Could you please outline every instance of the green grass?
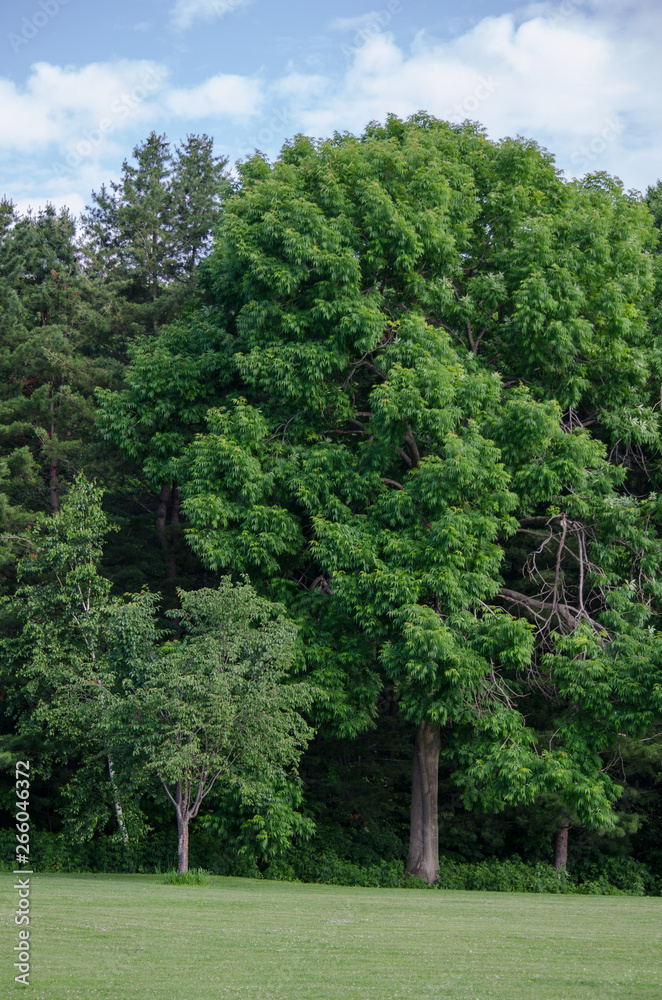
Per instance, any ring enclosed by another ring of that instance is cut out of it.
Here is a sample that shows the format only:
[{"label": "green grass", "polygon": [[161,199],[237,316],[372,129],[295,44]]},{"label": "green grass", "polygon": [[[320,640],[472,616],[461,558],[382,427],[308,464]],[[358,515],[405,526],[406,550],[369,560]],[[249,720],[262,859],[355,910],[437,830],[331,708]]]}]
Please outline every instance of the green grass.
[{"label": "green grass", "polygon": [[167,885],[196,886],[209,885],[209,874],[204,868],[194,868],[180,874],[176,869],[172,869],[165,873],[161,880],[162,884]]},{"label": "green grass", "polygon": [[[461,1000],[659,1000],[662,996],[662,899],[643,897],[553,896],[522,894],[346,888],[211,877],[207,888],[162,885],[163,875],[32,875],[32,937],[34,948],[29,1000],[214,1000],[231,997],[264,1000],[390,1000],[395,998]],[[2,903],[0,997],[17,996],[22,987],[13,984],[12,949],[15,943],[13,875],[1,874],[0,885]]]}]

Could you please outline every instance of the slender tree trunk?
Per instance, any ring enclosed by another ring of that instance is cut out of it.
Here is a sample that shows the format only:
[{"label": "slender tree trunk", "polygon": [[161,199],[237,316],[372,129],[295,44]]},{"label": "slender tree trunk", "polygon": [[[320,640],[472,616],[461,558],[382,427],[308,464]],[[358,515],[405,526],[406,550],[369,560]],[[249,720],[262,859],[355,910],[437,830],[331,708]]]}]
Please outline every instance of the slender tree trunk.
[{"label": "slender tree trunk", "polygon": [[164,558],[165,566],[165,576],[166,580],[173,580],[176,576],[176,567],[173,550],[168,538],[166,528],[168,504],[172,495],[172,487],[168,484],[164,484],[159,493],[157,512],[156,527]]},{"label": "slender tree trunk", "polygon": [[438,803],[438,774],[440,747],[440,725],[422,720],[418,727],[415,740],[412,775],[412,792],[410,838],[409,853],[405,870],[406,874],[419,877],[430,883],[435,882],[439,872]]},{"label": "slender tree trunk", "polygon": [[188,831],[189,820],[186,814],[183,810],[183,803],[177,809],[178,847],[178,873],[181,874],[188,871],[189,845],[189,829]]},{"label": "slender tree trunk", "polygon": [[58,469],[57,460],[53,458],[50,460],[49,479],[49,483],[50,501],[53,514],[59,513],[59,496]]},{"label": "slender tree trunk", "polygon": [[178,525],[180,520],[180,495],[177,483],[173,483],[172,488],[171,511],[171,516],[170,520],[172,525]]},{"label": "slender tree trunk", "polygon": [[159,493],[158,500],[156,526],[157,533],[161,539],[164,536],[167,517],[167,508],[170,495],[170,485],[164,484],[161,488]]},{"label": "slender tree trunk", "polygon": [[[59,497],[58,466],[56,457],[51,457],[49,468],[49,483],[50,501],[53,514],[59,513]],[[55,435],[54,412],[54,404],[51,397],[50,409],[51,415],[51,421],[49,435],[49,439],[52,441]]]},{"label": "slender tree trunk", "polygon": [[124,818],[119,796],[119,791],[117,785],[114,769],[110,755],[107,754],[108,769],[110,778],[113,795],[115,811],[119,828],[126,847],[129,843],[129,837]]},{"label": "slender tree trunk", "polygon": [[565,868],[567,864],[568,852],[569,826],[569,818],[563,817],[557,828],[555,836],[554,859],[554,867],[558,870]]}]

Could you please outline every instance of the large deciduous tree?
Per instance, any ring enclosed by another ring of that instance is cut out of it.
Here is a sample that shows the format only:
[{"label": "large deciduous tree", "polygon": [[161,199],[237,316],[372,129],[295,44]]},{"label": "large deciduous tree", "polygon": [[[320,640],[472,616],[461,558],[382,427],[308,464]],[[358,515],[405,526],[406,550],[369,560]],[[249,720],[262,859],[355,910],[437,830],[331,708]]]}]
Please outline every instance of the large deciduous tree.
[{"label": "large deciduous tree", "polygon": [[[601,756],[621,727],[640,734],[657,710],[658,661],[651,621],[661,551],[653,527],[658,507],[630,496],[625,487],[633,455],[658,445],[659,431],[648,383],[653,368],[646,341],[652,229],[644,206],[607,177],[563,182],[549,154],[524,139],[493,143],[474,125],[454,126],[420,115],[318,143],[300,136],[286,144],[273,166],[257,155],[241,166],[241,188],[224,206],[214,250],[202,268],[224,373],[207,425],[178,458],[189,542],[209,569],[248,573],[259,587],[286,600],[301,621],[302,657],[328,699],[321,709],[342,728],[365,724],[371,702],[385,677],[396,684],[400,709],[416,726],[408,871],[432,882],[437,870],[437,768],[442,737],[468,801],[482,801],[496,808],[551,792],[584,823],[608,826],[617,792]],[[125,448],[134,446],[143,397],[105,400],[107,433]],[[527,709],[542,697],[559,714],[551,734]],[[595,670],[602,674],[600,718],[588,690]],[[627,719],[618,707],[632,678],[638,678]],[[187,406],[209,399],[209,385],[193,388]]]}]

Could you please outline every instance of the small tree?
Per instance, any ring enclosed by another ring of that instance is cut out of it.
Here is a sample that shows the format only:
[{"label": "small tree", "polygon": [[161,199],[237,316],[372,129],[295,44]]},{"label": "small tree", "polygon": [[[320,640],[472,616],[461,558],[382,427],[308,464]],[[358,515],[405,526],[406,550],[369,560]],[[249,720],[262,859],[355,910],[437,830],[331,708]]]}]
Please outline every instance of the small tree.
[{"label": "small tree", "polygon": [[226,576],[217,590],[206,589],[188,593],[180,591],[183,610],[171,613],[179,617],[185,634],[181,641],[167,643],[137,669],[127,687],[127,697],[116,703],[119,736],[128,737],[135,754],[143,758],[146,771],[157,776],[176,812],[178,835],[178,872],[188,871],[189,821],[198,815],[201,805],[220,781],[249,792],[253,785],[282,777],[286,769],[295,765],[312,732],[296,709],[309,701],[305,685],[284,683],[293,654],[297,628],[283,617],[282,608],[258,597],[248,582],[234,586]]},{"label": "small tree", "polygon": [[[101,507],[101,490],[79,476],[56,515],[39,515],[27,556],[20,562],[17,594],[1,602],[15,619],[14,627],[1,643],[5,663],[21,681],[23,708],[16,707],[22,732],[47,734],[51,754],[77,759],[76,774],[64,791],[71,804],[77,832],[89,837],[107,818],[107,810],[89,791],[98,783],[99,761],[104,760],[110,785],[101,796],[112,800],[121,837],[128,846],[130,834],[120,792],[130,788],[132,796],[157,776],[177,811],[180,872],[188,867],[188,824],[220,779],[247,792],[282,780],[288,767],[296,763],[311,731],[295,708],[308,702],[306,685],[282,683],[292,658],[298,628],[283,617],[283,607],[259,598],[247,583],[235,587],[225,578],[218,589],[180,594],[184,610],[171,613],[181,618],[186,635],[182,640],[163,643],[156,627],[157,595],[144,592],[121,599],[111,594],[111,583],[98,572],[108,523]],[[138,814],[131,816],[132,825],[140,826]]]},{"label": "small tree", "polygon": [[[140,816],[134,810],[129,817],[120,791],[130,788],[132,795],[137,792],[133,774],[123,771],[116,757],[107,719],[115,702],[123,697],[123,671],[153,648],[157,633],[154,627],[156,595],[144,592],[124,601],[111,594],[111,582],[98,572],[106,535],[111,529],[101,506],[102,491],[79,474],[58,512],[51,516],[40,514],[27,540],[28,552],[19,563],[17,593],[0,601],[11,625],[0,641],[3,665],[10,680],[6,711],[17,716],[20,733],[46,736],[45,756],[75,762],[74,775],[63,792],[72,804],[73,826],[78,836],[90,836],[108,820],[107,805],[112,801],[121,838],[128,846],[131,826],[141,828]],[[107,785],[99,785],[99,761],[107,771]]]}]

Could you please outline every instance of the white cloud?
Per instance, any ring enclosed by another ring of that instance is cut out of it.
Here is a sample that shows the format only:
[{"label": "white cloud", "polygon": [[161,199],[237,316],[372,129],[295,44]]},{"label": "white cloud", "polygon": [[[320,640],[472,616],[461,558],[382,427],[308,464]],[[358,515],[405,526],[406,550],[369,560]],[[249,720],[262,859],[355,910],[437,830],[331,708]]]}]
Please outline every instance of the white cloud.
[{"label": "white cloud", "polygon": [[256,113],[262,101],[262,90],[260,82],[251,78],[228,74],[221,74],[210,78],[202,84],[196,87],[175,89],[169,92],[167,99],[168,106],[173,113],[184,118],[216,117],[221,116],[248,116]]},{"label": "white cloud", "polygon": [[169,75],[164,67],[150,61],[121,60],[113,63],[93,63],[81,68],[58,66],[43,62],[34,64],[25,86],[21,88],[8,79],[0,77],[0,101],[3,111],[0,121],[0,151],[25,152],[40,150],[52,143],[64,145],[91,131],[107,135],[124,126],[128,119],[135,121],[148,120],[153,113],[153,104]]},{"label": "white cloud", "polygon": [[169,71],[165,67],[150,61],[121,60],[114,63],[94,63],[79,68],[40,63],[33,65],[26,83],[22,87],[0,76],[0,154],[12,156],[40,151],[54,145],[64,152],[84,146],[83,158],[89,158],[95,150],[108,145],[110,140],[145,123],[155,127],[173,115],[184,120],[224,116],[250,116],[258,110],[262,100],[261,83],[251,78],[227,74],[217,75],[192,88],[173,88],[168,85]]},{"label": "white cloud", "polygon": [[[420,34],[408,54],[402,51],[389,35],[382,34],[368,41],[357,53],[341,87],[327,107],[311,109],[306,113],[308,127],[321,126],[324,132],[339,120],[355,125],[390,111],[407,114],[423,108],[442,117],[475,117],[506,132],[556,128],[582,135],[597,121],[618,110],[619,100],[628,90],[628,82],[613,70],[619,61],[609,40],[594,34],[586,25],[574,30],[565,25],[554,26],[537,17],[517,27],[509,14],[498,18],[486,18],[470,32],[448,43],[437,43]],[[491,80],[490,95],[475,95],[481,91],[481,80]]]},{"label": "white cloud", "polygon": [[167,131],[174,120],[186,132],[188,124],[201,118],[214,119],[223,116],[246,119],[255,114],[263,99],[259,80],[233,75],[218,75],[193,88],[172,88],[167,68],[151,61],[121,60],[113,63],[96,63],[77,68],[38,63],[31,67],[27,81],[21,86],[0,76],[0,159],[4,181],[3,189],[23,209],[50,201],[58,207],[67,204],[77,215],[84,207],[86,197],[117,171],[123,159],[150,130]]},{"label": "white cloud", "polygon": [[331,82],[329,78],[321,75],[291,72],[276,82],[272,88],[273,93],[283,98],[308,98],[321,95],[328,89]]},{"label": "white cloud", "polygon": [[250,0],[178,0],[171,12],[171,22],[174,27],[180,30],[188,29],[196,20],[204,20],[209,21],[245,6]]},{"label": "white cloud", "polygon": [[483,122],[494,138],[521,133],[537,139],[558,154],[559,162],[576,171],[603,169],[622,174],[627,184],[641,185],[646,177],[657,178],[658,135],[661,127],[659,44],[662,32],[662,9],[639,2],[635,16],[621,17],[622,0],[612,0],[603,11],[601,0],[565,2],[517,21],[512,14],[486,18],[452,41],[440,42],[421,32],[407,51],[398,45],[391,34],[382,33],[372,37],[356,51],[342,79],[320,99],[314,93],[306,98],[304,87],[291,111],[298,127],[316,136],[330,135],[334,129],[360,131],[370,119],[383,119],[389,111],[404,117],[422,109],[437,116],[458,121],[468,118]]}]

